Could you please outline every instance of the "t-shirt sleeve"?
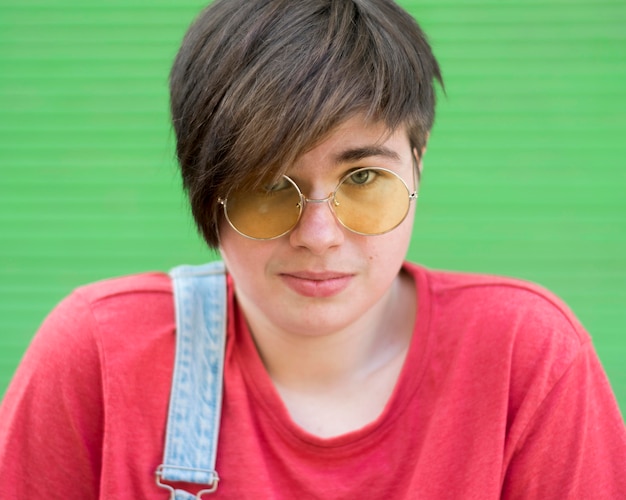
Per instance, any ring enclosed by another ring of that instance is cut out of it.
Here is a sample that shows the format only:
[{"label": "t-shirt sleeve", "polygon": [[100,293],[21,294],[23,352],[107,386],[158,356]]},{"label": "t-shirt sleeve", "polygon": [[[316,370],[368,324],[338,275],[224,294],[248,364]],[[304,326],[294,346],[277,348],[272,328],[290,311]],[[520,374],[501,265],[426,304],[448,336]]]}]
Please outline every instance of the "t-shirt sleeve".
[{"label": "t-shirt sleeve", "polygon": [[590,341],[581,346],[578,354],[539,406],[523,432],[504,474],[502,499],[608,499],[626,498],[626,430],[624,422],[602,367]]},{"label": "t-shirt sleeve", "polygon": [[0,407],[0,498],[73,498],[87,500],[98,497],[102,440],[103,418],[101,366],[95,332],[96,327],[88,304],[76,291],[58,305],[46,319],[34,338],[19,367]]}]

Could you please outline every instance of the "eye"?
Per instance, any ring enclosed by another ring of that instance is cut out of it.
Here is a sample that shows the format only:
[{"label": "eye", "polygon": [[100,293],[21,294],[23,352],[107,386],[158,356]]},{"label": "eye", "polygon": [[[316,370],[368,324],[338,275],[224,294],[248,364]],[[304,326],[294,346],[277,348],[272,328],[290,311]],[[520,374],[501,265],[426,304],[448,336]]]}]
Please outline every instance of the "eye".
[{"label": "eye", "polygon": [[268,185],[264,187],[265,192],[269,194],[288,189],[293,189],[292,183],[284,176],[279,179],[279,180],[272,184]]},{"label": "eye", "polygon": [[346,182],[357,185],[364,185],[373,182],[377,174],[375,170],[371,169],[359,169],[351,174],[346,178]]}]

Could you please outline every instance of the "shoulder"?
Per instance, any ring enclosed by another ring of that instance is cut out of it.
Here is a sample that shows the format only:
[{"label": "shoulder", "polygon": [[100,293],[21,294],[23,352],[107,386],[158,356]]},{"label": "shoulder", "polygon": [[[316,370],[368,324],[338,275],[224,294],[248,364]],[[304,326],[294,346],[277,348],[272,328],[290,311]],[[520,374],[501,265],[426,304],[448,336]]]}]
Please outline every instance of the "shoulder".
[{"label": "shoulder", "polygon": [[94,322],[100,326],[110,323],[114,324],[144,322],[149,321],[151,317],[160,318],[173,315],[172,286],[168,274],[155,272],[138,274],[108,279],[82,286],[76,289],[62,302],[58,308],[73,315],[77,314],[89,322]]},{"label": "shoulder", "polygon": [[29,349],[30,353],[43,349],[47,354],[62,354],[74,349],[85,349],[87,345],[99,350],[102,334],[106,332],[117,339],[131,332],[140,330],[139,325],[152,323],[172,318],[169,322],[173,325],[173,304],[169,277],[163,273],[145,273],[100,281],[77,288],[62,300],[48,315],[43,322]]},{"label": "shoulder", "polygon": [[[21,368],[49,369],[49,373],[66,373],[70,378],[71,372],[91,367],[99,371],[110,357],[106,354],[126,347],[134,349],[144,342],[149,342],[174,334],[174,308],[169,277],[163,273],[146,273],[100,281],[77,288],[57,304],[44,320],[33,339],[21,364]],[[79,364],[71,361],[81,359]]]},{"label": "shoulder", "polygon": [[38,333],[38,338],[45,334],[48,339],[61,336],[65,339],[79,337],[85,339],[96,336],[103,326],[110,324],[118,326],[125,323],[130,324],[149,320],[151,312],[159,318],[173,313],[172,295],[169,277],[163,273],[145,273],[109,279],[93,283],[76,288],[57,305],[45,319]]},{"label": "shoulder", "polygon": [[[140,375],[141,369],[150,375],[159,370],[169,370],[173,353],[175,327],[174,310],[169,277],[162,273],[147,273],[106,280],[79,287],[62,300],[46,317],[33,339],[19,366],[8,393],[15,400],[26,399],[32,403],[65,405],[70,413],[81,413],[88,405],[96,413],[103,403],[94,399],[116,392],[110,390],[130,372]],[[147,371],[152,362],[158,366]],[[162,369],[159,363],[165,359]]]},{"label": "shoulder", "polygon": [[583,388],[603,394],[611,394],[588,333],[567,305],[551,292],[536,284],[513,278],[485,275],[436,271],[409,264],[406,268],[415,276],[419,289],[420,310],[425,310],[429,324],[427,329],[428,365],[438,378],[465,381],[458,386],[467,391],[476,386],[481,387],[480,396],[483,406],[492,405],[507,414],[507,432],[518,438],[542,405],[548,405],[551,396],[560,394],[556,389],[568,392],[574,400]]},{"label": "shoulder", "polygon": [[[77,288],[57,305],[45,319],[31,343],[8,389],[0,410],[0,421],[7,421],[7,428],[0,430],[0,473],[7,470],[14,480],[4,488],[32,488],[27,471],[39,471],[46,480],[38,483],[63,482],[62,470],[73,470],[82,480],[77,484],[59,486],[76,490],[75,497],[91,498],[99,483],[99,461],[90,457],[101,457],[104,435],[108,436],[109,443],[124,442],[151,431],[154,425],[145,428],[144,424],[164,418],[173,357],[174,321],[170,282],[167,274],[151,273],[106,280]],[[141,429],[134,427],[121,439],[127,421],[142,421]],[[48,442],[43,448],[35,437],[45,435]],[[140,412],[143,421],[132,416],[134,411]],[[138,408],[127,401],[143,401]],[[60,455],[54,450],[66,450]]]},{"label": "shoulder", "polygon": [[171,281],[169,277],[166,273],[158,272],[150,272],[107,279],[82,286],[76,289],[72,294],[91,304],[106,303],[104,302],[131,300],[135,297],[144,297],[147,295],[171,295],[172,291]]},{"label": "shoulder", "polygon": [[56,312],[57,317],[62,313],[63,318],[72,318],[73,325],[65,333],[65,337],[76,336],[78,342],[89,342],[95,345],[101,359],[102,369],[106,371],[111,369],[113,363],[117,371],[123,366],[131,369],[132,365],[143,366],[152,358],[156,360],[165,357],[169,359],[174,344],[175,316],[172,286],[170,277],[165,273],[154,272],[131,275],[109,279],[79,287],[70,294],[60,306],[60,311]]},{"label": "shoulder", "polygon": [[590,336],[566,304],[551,292],[536,284],[507,277],[431,270],[409,264],[406,269],[413,273],[420,288],[419,296],[429,321],[428,336],[432,352],[447,359],[449,363],[470,366],[473,371],[488,369],[489,374],[502,381],[513,400],[519,400],[532,386],[538,389],[537,399],[541,399],[591,344]]},{"label": "shoulder", "polygon": [[558,333],[566,341],[575,346],[579,346],[589,341],[589,335],[571,310],[560,298],[540,285],[519,279],[501,276],[434,270],[428,269],[409,263],[407,267],[427,288],[427,299],[434,314],[443,313],[454,316],[462,321],[489,327],[489,330],[513,329],[517,331],[535,331],[540,337],[549,332]]}]

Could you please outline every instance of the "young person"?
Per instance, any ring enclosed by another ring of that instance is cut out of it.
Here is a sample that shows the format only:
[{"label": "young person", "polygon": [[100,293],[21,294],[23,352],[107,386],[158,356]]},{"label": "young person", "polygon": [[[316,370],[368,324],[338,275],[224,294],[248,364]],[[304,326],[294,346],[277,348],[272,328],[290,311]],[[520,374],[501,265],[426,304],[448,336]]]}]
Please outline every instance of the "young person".
[{"label": "young person", "polygon": [[[408,15],[390,0],[219,0],[201,13],[186,35],[171,72],[171,105],[182,177],[198,227],[209,245],[219,249],[227,270],[227,324],[221,417],[217,447],[219,482],[208,486],[217,498],[360,498],[447,498],[626,499],[626,431],[615,400],[586,331],[556,297],[534,285],[504,278],[433,271],[404,261],[411,235],[422,163],[435,106],[434,82],[441,81],[440,70],[422,31]],[[170,494],[155,482],[155,472],[163,460],[177,341],[183,325],[176,323],[172,279],[163,272],[119,278],[79,288],[59,305],[44,322],[16,374],[0,411],[0,498],[159,499]],[[179,483],[180,489],[196,492],[203,486]]]}]

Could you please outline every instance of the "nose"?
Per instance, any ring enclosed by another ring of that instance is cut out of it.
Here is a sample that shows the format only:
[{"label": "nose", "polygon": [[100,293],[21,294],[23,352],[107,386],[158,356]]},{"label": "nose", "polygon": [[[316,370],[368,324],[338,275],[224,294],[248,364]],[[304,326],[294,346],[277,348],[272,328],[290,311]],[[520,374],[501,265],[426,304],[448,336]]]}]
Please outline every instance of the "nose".
[{"label": "nose", "polygon": [[331,208],[332,199],[332,195],[326,198],[320,199],[313,199],[305,198],[303,210],[299,221],[289,234],[290,242],[293,246],[306,248],[316,255],[320,255],[331,248],[337,246],[343,242],[345,233],[343,228]]}]

